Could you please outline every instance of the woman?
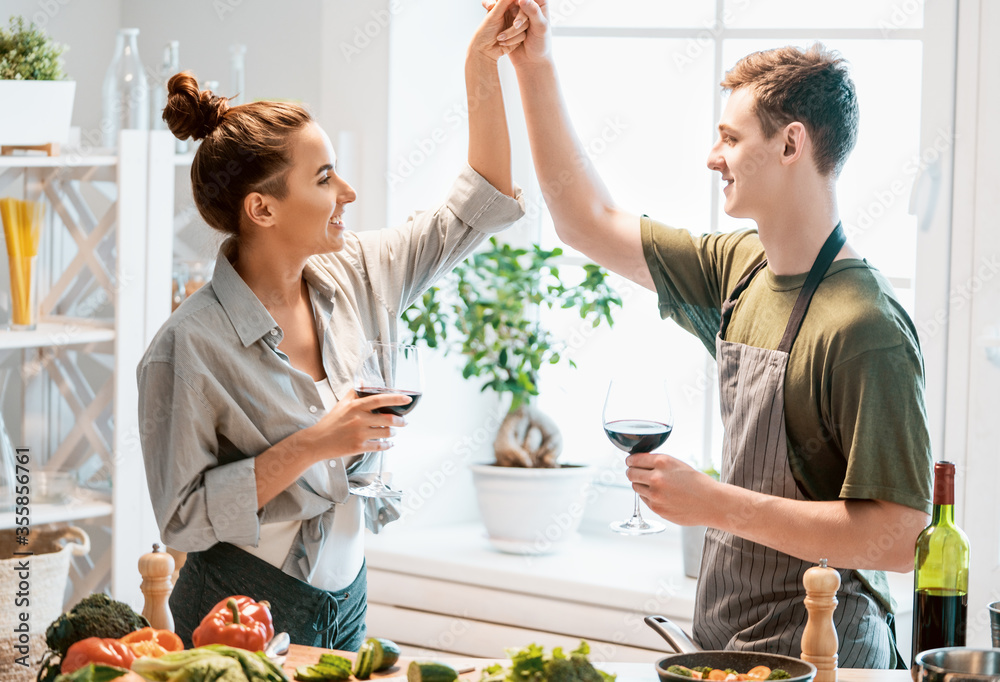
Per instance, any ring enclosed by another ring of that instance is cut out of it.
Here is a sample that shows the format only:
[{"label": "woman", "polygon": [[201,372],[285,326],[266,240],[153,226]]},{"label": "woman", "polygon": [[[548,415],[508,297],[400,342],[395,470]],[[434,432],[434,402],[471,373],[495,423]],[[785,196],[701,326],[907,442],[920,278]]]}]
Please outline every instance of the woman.
[{"label": "woman", "polygon": [[[388,395],[358,398],[351,389],[366,339],[397,340],[397,316],[432,283],[473,250],[489,233],[499,231],[523,215],[523,203],[511,180],[509,142],[496,61],[523,40],[525,26],[512,0],[502,0],[487,16],[470,43],[466,65],[470,118],[469,163],[438,210],[419,214],[401,228],[356,234],[345,231],[344,212],[357,195],[336,172],[336,157],[327,135],[303,108],[289,103],[257,102],[236,107],[198,87],[190,73],[177,74],[168,82],[169,98],[163,116],[177,137],[203,139],[192,166],[193,193],[205,221],[229,236],[219,253],[212,281],[185,300],[153,340],[138,369],[140,430],[149,490],[163,540],[170,546],[190,553],[169,601],[178,633],[189,646],[191,632],[214,604],[230,595],[243,594],[271,602],[276,630],[288,632],[295,643],[356,650],[365,636],[366,589],[363,544],[364,526],[375,531],[399,516],[392,504],[348,495],[349,481],[366,479],[371,469],[366,454],[390,447],[383,439],[405,423],[401,417],[372,413],[376,408],[407,403],[408,397]],[[502,46],[494,38],[505,28],[509,35]]]}]

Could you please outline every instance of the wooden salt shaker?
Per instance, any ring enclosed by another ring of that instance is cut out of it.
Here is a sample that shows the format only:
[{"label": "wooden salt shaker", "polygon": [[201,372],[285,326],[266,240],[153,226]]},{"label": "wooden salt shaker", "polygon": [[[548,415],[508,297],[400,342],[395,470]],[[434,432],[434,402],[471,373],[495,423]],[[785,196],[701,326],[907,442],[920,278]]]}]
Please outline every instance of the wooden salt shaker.
[{"label": "wooden salt shaker", "polygon": [[835,569],[827,567],[827,559],[821,559],[820,565],[809,568],[804,574],[803,581],[806,592],[804,603],[808,613],[807,623],[801,641],[801,659],[816,666],[818,672],[814,682],[837,682],[838,636],[832,618],[838,602],[836,595],[841,583],[840,575]]},{"label": "wooden salt shaker", "polygon": [[153,628],[174,631],[174,622],[169,608],[168,601],[172,588],[172,576],[174,569],[174,559],[170,554],[162,551],[159,544],[154,543],[152,552],[141,556],[138,565],[139,571],[143,579],[140,588],[145,597],[142,615],[147,618]]}]

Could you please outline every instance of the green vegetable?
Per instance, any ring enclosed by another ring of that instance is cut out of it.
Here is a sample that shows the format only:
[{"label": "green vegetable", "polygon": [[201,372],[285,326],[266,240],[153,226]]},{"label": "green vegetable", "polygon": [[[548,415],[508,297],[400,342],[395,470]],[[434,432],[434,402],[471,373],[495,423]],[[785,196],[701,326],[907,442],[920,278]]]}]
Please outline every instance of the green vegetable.
[{"label": "green vegetable", "polygon": [[220,644],[213,644],[202,647],[216,653],[236,660],[240,663],[245,675],[250,682],[287,682],[288,678],[280,667],[276,665],[260,652],[254,652]]},{"label": "green vegetable", "polygon": [[389,669],[397,663],[400,655],[400,649],[395,643],[388,639],[376,638],[368,638],[365,643],[371,643],[373,650],[373,672],[379,672]]},{"label": "green vegetable", "polygon": [[520,650],[508,649],[507,653],[513,663],[506,673],[501,665],[491,665],[483,671],[480,682],[613,682],[616,677],[593,667],[587,657],[590,652],[589,645],[583,640],[581,644],[567,655],[560,647],[554,648],[550,656],[546,656],[543,648],[535,644],[531,644]]},{"label": "green vegetable", "polygon": [[407,682],[455,682],[458,678],[458,674],[456,670],[449,665],[443,663],[428,661],[414,661],[409,664],[407,672]]},{"label": "green vegetable", "polygon": [[365,642],[358,651],[353,669],[353,673],[356,678],[360,680],[367,680],[371,675],[373,667],[374,653],[373,645],[369,642]]},{"label": "green vegetable", "polygon": [[767,680],[791,679],[791,675],[786,671],[782,669],[774,669],[768,677]]},{"label": "green vegetable", "polygon": [[667,672],[671,673],[685,677],[689,677],[693,678],[693,670],[683,666],[676,665],[672,665],[667,668]]},{"label": "green vegetable", "polygon": [[287,678],[282,669],[263,656],[253,652],[217,644],[193,649],[170,653],[158,658],[143,657],[136,660],[131,667],[133,671],[154,682],[287,682]]},{"label": "green vegetable", "polygon": [[319,662],[320,665],[338,667],[346,669],[349,677],[351,668],[351,663],[347,658],[333,654],[321,654]]},{"label": "green vegetable", "polygon": [[54,679],[58,682],[109,682],[129,672],[128,670],[118,667],[92,663],[77,669],[75,672],[60,675]]},{"label": "green vegetable", "polygon": [[351,678],[352,670],[351,662],[346,658],[333,654],[322,654],[317,664],[309,666],[301,666],[295,669],[294,678],[302,682],[343,682]]},{"label": "green vegetable", "polygon": [[247,680],[238,661],[224,656],[214,655],[200,658],[186,664],[169,677],[170,682],[246,682]]},{"label": "green vegetable", "polygon": [[293,679],[303,682],[343,682],[351,678],[351,669],[342,667],[322,664],[307,666],[300,666],[296,668]]},{"label": "green vegetable", "polygon": [[70,646],[78,641],[89,637],[110,638],[117,639],[149,625],[146,618],[138,614],[126,603],[113,600],[103,593],[90,594],[67,612],[59,616],[46,630],[46,642],[49,648],[61,657],[65,655]]},{"label": "green vegetable", "polygon": [[113,600],[103,593],[96,593],[86,597],[50,624],[45,634],[48,650],[43,654],[37,678],[38,682],[53,682],[60,674],[61,659],[65,656],[70,646],[83,639],[93,637],[117,639],[149,625],[148,621],[123,602]]}]

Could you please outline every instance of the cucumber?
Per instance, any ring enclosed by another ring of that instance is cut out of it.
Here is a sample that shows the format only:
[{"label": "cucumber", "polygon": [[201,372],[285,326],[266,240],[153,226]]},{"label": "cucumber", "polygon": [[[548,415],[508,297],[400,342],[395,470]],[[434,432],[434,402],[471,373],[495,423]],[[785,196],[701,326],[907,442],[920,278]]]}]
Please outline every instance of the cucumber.
[{"label": "cucumber", "polygon": [[351,677],[351,673],[350,668],[345,668],[338,666],[319,664],[308,666],[300,666],[295,669],[294,675],[294,679],[300,682],[344,682]]},{"label": "cucumber", "polygon": [[350,660],[341,656],[333,654],[321,654],[319,661],[319,665],[332,666],[342,668],[349,674],[352,666]]},{"label": "cucumber", "polygon": [[380,672],[389,669],[397,663],[400,655],[400,649],[395,643],[388,639],[376,638],[367,638],[366,643],[371,643],[373,648],[373,672]]},{"label": "cucumber", "polygon": [[360,648],[357,654],[353,670],[354,676],[360,680],[366,680],[370,678],[373,668],[374,648],[372,644],[366,641]]},{"label": "cucumber", "polygon": [[458,675],[457,671],[449,665],[440,662],[424,661],[414,661],[409,664],[407,675],[407,682],[456,682]]}]

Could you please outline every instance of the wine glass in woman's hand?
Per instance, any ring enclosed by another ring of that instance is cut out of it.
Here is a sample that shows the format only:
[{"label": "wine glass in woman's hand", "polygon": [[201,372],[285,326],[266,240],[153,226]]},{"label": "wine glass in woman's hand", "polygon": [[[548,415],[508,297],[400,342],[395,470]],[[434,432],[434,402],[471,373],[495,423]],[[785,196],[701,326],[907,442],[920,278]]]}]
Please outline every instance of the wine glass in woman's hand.
[{"label": "wine glass in woman's hand", "polygon": [[[673,418],[665,383],[637,376],[614,378],[609,386],[603,414],[603,422],[605,433],[613,444],[627,454],[651,452],[663,444],[672,432]],[[610,524],[611,529],[621,534],[636,535],[660,532],[665,529],[665,525],[657,521],[650,522],[643,519],[640,512],[640,498],[636,492],[632,518]]]},{"label": "wine glass in woman's hand", "polygon": [[[415,407],[422,395],[423,376],[419,353],[415,346],[396,343],[369,342],[369,351],[356,374],[355,391],[360,398],[383,394],[401,394],[412,398],[409,403],[378,408],[375,412],[400,416],[406,415]],[[401,497],[401,493],[389,487],[382,479],[383,451],[379,451],[378,473],[374,481],[366,486],[350,489],[351,493],[364,497],[391,498]]]}]

